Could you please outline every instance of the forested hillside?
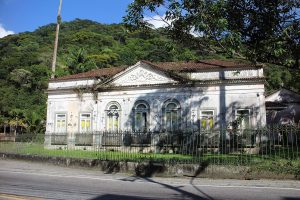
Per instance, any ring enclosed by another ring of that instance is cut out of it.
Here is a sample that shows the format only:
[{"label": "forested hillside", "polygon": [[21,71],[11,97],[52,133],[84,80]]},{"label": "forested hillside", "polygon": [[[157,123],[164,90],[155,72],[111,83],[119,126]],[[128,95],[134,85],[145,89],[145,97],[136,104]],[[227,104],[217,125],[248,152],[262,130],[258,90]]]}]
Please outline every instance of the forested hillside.
[{"label": "forested hillside", "polygon": [[[57,70],[56,76],[78,73],[96,68],[112,67],[116,66],[133,64],[139,60],[162,61],[191,60],[200,59],[196,52],[175,44],[170,40],[162,36],[158,31],[154,31],[145,33],[140,31],[128,32],[122,24],[103,25],[92,21],[75,19],[74,21],[62,23],[59,39]],[[29,132],[39,132],[43,128],[41,125],[45,119],[46,97],[45,91],[50,75],[53,47],[55,32],[55,23],[38,28],[35,32],[27,32],[8,36],[0,40],[0,125],[4,122],[8,122],[12,124],[24,125]]]},{"label": "forested hillside", "polygon": [[[57,67],[57,72],[56,76],[60,76],[82,72],[97,68],[101,68],[135,64],[138,60],[161,61],[184,61],[205,59],[209,58],[226,59],[231,59],[235,58],[221,53],[206,53],[189,45],[189,48],[179,44],[168,38],[163,34],[166,30],[161,29],[144,32],[139,30],[133,31],[129,31],[121,24],[104,25],[92,21],[75,19],[74,21],[62,23],[59,39]],[[8,36],[0,39],[0,124],[7,123],[15,125],[23,126],[26,132],[35,133],[43,133],[46,109],[46,96],[45,91],[50,75],[53,47],[55,32],[55,23],[38,28],[35,32],[27,32]],[[268,78],[267,84],[268,90],[273,90],[282,86],[289,87],[299,91],[299,87],[293,83],[299,74],[290,72],[287,68],[274,65],[267,64],[266,74]]]}]

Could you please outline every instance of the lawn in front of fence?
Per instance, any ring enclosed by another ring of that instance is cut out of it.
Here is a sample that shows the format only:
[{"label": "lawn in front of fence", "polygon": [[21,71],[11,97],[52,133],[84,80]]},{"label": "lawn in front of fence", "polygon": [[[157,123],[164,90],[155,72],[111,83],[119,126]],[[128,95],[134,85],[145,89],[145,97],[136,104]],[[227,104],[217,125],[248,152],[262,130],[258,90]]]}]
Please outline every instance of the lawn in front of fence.
[{"label": "lawn in front of fence", "polygon": [[277,128],[272,126],[262,129],[231,132],[221,130],[209,132],[202,131],[198,131],[190,133],[133,133],[125,132],[111,133],[107,132],[99,133],[65,135],[58,135],[54,134],[50,135],[33,135],[27,134],[15,135],[15,142],[0,142],[0,153],[9,153],[31,155],[36,155],[50,157],[61,157],[85,159],[93,159],[110,161],[141,162],[146,162],[150,161],[164,163],[172,165],[183,164],[200,164],[203,162],[208,163],[211,167],[218,166],[227,168],[237,166],[244,166],[256,171],[270,171],[274,173],[287,173],[296,175],[300,177],[300,129],[291,127],[279,127]]},{"label": "lawn in front of fence", "polygon": [[26,143],[2,142],[0,145],[0,152],[5,153],[13,153],[33,155],[49,156],[62,157],[79,158],[94,159],[107,160],[130,161],[135,161],[150,160],[148,159],[155,160],[188,160],[193,161],[193,156],[188,155],[176,154],[159,154],[151,153],[129,152],[131,153],[119,151],[113,149],[105,151],[95,149],[93,150],[85,150],[77,149],[79,150],[57,149],[46,149],[43,144],[33,143]]},{"label": "lawn in front of fence", "polygon": [[96,150],[85,150],[77,149],[79,150],[59,149],[46,149],[43,144],[37,143],[6,142],[5,142],[0,142],[0,152],[5,153],[12,153],[30,155],[35,155],[53,157],[60,157],[77,158],[122,161],[128,161],[137,162],[150,161],[167,163],[176,165],[177,164],[199,164],[205,161],[211,165],[220,165],[229,167],[232,166],[246,166],[250,167],[254,170],[261,171],[271,171],[277,173],[289,173],[297,175],[300,175],[300,162],[299,155],[293,159],[283,157],[283,155],[287,155],[288,150],[280,149],[280,151],[269,154],[255,154],[213,153],[207,153],[199,155],[189,155],[170,153],[152,153],[130,152],[125,152],[114,150],[103,151],[95,149]]}]

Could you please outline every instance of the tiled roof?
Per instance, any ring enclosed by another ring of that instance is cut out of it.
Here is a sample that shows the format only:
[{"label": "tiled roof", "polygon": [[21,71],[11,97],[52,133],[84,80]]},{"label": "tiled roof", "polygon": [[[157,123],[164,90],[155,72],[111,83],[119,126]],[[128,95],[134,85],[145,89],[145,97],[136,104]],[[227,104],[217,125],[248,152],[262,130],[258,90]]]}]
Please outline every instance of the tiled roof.
[{"label": "tiled roof", "polygon": [[[160,62],[154,63],[147,61],[140,61],[150,65],[164,71],[168,72],[188,72],[195,71],[210,70],[226,68],[244,68],[251,67],[249,68],[258,67],[262,67],[248,62],[234,61],[214,60],[202,60],[204,61],[182,62]],[[113,76],[128,68],[123,66],[124,67],[118,67],[104,68],[82,73],[60,77],[53,80],[65,80],[76,79],[99,78],[108,78]]]},{"label": "tiled roof", "polygon": [[143,61],[143,62],[154,65],[165,70],[167,70],[181,72],[208,70],[226,68],[239,68],[256,67],[260,67],[257,65],[253,64],[249,62],[234,61],[216,60],[202,60],[204,61],[190,62],[167,62],[151,63],[147,61]]},{"label": "tiled roof", "polygon": [[64,80],[79,79],[96,78],[108,78],[113,76],[122,71],[126,69],[126,67],[113,67],[109,68],[104,68],[90,71],[77,74],[69,75],[61,77],[54,79],[55,80]]}]

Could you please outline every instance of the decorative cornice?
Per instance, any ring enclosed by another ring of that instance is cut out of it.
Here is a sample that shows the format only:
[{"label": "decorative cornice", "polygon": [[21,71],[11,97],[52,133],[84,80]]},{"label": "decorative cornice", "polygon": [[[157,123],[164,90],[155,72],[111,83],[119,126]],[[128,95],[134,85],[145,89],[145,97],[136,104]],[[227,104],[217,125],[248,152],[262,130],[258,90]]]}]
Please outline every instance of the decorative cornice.
[{"label": "decorative cornice", "polygon": [[[264,84],[265,82],[265,78],[244,78],[242,79],[233,79],[215,80],[195,81],[191,81],[187,83],[172,83],[154,84],[150,84],[137,86],[135,85],[120,86],[108,85],[98,85],[97,87],[93,86],[88,86],[80,87],[80,89],[86,93],[90,93],[108,91],[115,91],[132,89],[139,90],[153,88],[153,89],[162,88],[166,88],[193,87],[204,87],[208,86],[229,85],[254,84]],[[59,92],[60,93],[65,92],[72,93],[76,87],[69,87],[67,88],[49,89],[45,92],[49,94],[51,93],[55,93]]]}]

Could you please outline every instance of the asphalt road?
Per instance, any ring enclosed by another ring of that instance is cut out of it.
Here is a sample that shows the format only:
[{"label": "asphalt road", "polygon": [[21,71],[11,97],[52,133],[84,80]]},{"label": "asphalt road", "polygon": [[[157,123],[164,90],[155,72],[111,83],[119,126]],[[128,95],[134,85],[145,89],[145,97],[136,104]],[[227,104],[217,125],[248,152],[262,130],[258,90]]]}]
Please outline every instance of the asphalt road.
[{"label": "asphalt road", "polygon": [[47,164],[30,162],[0,159],[0,199],[11,199],[15,200],[24,199],[82,199],[105,200],[157,200],[162,199],[175,200],[179,199],[200,200],[214,200],[221,199],[240,200],[244,199],[249,200],[253,199],[258,200],[293,200],[300,199],[300,181],[256,180],[221,180],[182,178],[142,178],[131,176],[126,176],[126,174],[106,174],[97,170],[60,167]]}]

